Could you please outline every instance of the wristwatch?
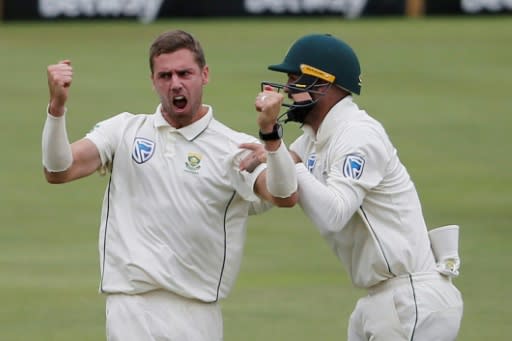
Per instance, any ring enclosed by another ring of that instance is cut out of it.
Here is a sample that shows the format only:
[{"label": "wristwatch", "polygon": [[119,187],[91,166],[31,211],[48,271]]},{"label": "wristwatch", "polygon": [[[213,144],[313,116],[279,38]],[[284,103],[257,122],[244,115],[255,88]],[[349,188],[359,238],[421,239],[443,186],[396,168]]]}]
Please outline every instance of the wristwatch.
[{"label": "wristwatch", "polygon": [[283,135],[283,128],[281,124],[277,123],[273,126],[273,128],[272,132],[268,133],[262,133],[260,129],[259,134],[259,136],[262,141],[266,141],[277,140],[281,139]]}]

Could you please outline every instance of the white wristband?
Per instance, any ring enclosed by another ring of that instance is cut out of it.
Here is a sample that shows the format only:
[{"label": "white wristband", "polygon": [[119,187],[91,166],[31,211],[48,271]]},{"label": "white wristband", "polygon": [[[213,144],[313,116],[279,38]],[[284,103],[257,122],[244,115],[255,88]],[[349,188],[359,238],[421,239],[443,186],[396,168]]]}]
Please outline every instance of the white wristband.
[{"label": "white wristband", "polygon": [[66,130],[65,116],[55,117],[48,113],[43,130],[42,137],[42,150],[43,166],[50,172],[59,172],[67,170],[71,165],[73,161],[73,157]]},{"label": "white wristband", "polygon": [[297,190],[297,178],[295,169],[295,165],[283,141],[282,141],[277,151],[267,152],[267,171],[266,182],[268,191],[275,197],[284,198],[288,197]]}]

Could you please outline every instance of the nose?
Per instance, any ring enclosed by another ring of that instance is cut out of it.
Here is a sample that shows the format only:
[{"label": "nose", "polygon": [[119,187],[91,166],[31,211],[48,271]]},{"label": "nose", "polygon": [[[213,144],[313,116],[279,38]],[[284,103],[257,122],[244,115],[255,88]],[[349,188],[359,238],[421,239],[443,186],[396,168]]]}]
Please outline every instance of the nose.
[{"label": "nose", "polygon": [[175,92],[180,90],[183,88],[182,83],[180,79],[180,78],[175,75],[174,74],[171,80],[171,89]]}]

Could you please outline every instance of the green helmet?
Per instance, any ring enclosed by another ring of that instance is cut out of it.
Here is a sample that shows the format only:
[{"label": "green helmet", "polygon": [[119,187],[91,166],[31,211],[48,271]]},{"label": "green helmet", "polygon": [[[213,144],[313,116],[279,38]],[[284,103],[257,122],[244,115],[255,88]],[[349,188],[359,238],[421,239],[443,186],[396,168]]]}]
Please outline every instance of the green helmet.
[{"label": "green helmet", "polygon": [[316,77],[337,85],[351,92],[359,95],[361,90],[360,69],[360,65],[357,57],[351,46],[329,34],[310,34],[298,39],[290,48],[281,64],[269,65],[269,69],[275,71],[299,75],[304,74],[310,76]]}]

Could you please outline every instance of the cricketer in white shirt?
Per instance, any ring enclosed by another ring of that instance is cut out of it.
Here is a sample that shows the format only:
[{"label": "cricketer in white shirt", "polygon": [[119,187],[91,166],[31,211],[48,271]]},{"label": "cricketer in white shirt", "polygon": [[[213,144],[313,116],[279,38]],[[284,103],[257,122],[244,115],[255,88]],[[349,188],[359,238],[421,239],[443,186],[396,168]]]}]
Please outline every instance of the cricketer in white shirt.
[{"label": "cricketer in white shirt", "polygon": [[253,192],[255,179],[266,166],[260,165],[253,173],[241,172],[237,166],[244,152],[237,145],[246,142],[258,142],[255,138],[228,128],[213,117],[211,107],[206,115],[192,124],[179,129],[170,126],[161,115],[159,106],[153,115],[137,115],[123,113],[99,123],[86,137],[95,144],[99,152],[102,164],[110,168],[112,174],[105,192],[102,210],[99,245],[101,269],[101,291],[105,293],[137,294],[159,289],[163,289],[185,297],[207,302],[214,302],[225,297],[231,289],[239,271],[246,233],[246,227],[249,210],[262,210],[268,207]]},{"label": "cricketer in white shirt", "polygon": [[255,171],[251,173],[239,167],[240,159],[248,152],[241,148],[242,144],[258,142],[255,138],[232,130],[214,119],[211,107],[202,104],[203,87],[209,82],[209,70],[200,43],[190,33],[180,30],[162,32],[149,48],[151,82],[162,103],[153,115],[137,115],[123,113],[99,123],[86,137],[70,144],[66,129],[66,107],[74,72],[70,60],[62,60],[47,67],[48,84],[50,97],[42,139],[42,152],[45,178],[50,183],[57,184],[70,182],[100,171],[111,171],[103,202],[99,244],[101,271],[100,291],[106,294],[106,332],[108,341],[172,340],[219,341],[223,340],[223,324],[219,300],[227,296],[238,274],[242,257],[248,215],[268,207],[259,197],[279,207],[293,207],[297,201],[297,184],[293,161],[281,137],[276,123],[283,96],[275,93],[261,93],[254,99],[263,147],[268,151],[267,165],[258,165],[259,158],[252,160]]},{"label": "cricketer in white shirt", "polygon": [[358,304],[351,317],[349,327],[349,340],[368,340],[368,335],[372,335],[372,340],[454,340],[457,334],[462,313],[462,301],[460,293],[449,278],[438,273],[419,199],[414,185],[406,169],[398,158],[396,150],[382,126],[352,101],[352,96],[348,95],[332,107],[319,127],[316,135],[308,124],[302,126],[304,133],[290,147],[304,162],[296,165],[299,189],[299,203],[344,266],[356,287],[368,289],[370,295],[359,300]]}]

